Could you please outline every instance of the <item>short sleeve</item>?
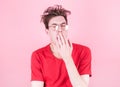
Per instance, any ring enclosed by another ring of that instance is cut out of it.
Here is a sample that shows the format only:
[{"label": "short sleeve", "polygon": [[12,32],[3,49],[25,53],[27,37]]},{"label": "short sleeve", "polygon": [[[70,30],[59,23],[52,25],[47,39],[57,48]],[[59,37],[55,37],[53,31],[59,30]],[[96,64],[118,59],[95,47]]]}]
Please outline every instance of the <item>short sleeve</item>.
[{"label": "short sleeve", "polygon": [[84,47],[82,51],[82,55],[81,53],[80,58],[81,56],[80,60],[81,58],[79,65],[79,70],[78,68],[80,75],[89,74],[90,77],[91,75],[91,52],[89,48],[88,47]]},{"label": "short sleeve", "polygon": [[35,52],[33,52],[31,58],[31,81],[43,81],[43,77],[42,68],[42,62],[40,60],[40,56]]}]

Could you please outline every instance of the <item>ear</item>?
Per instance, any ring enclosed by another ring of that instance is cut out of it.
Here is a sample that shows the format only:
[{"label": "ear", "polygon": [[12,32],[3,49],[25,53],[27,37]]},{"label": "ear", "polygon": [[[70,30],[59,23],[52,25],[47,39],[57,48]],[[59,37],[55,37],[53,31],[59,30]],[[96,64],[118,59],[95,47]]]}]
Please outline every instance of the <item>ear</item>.
[{"label": "ear", "polygon": [[47,29],[45,29],[46,34],[49,34],[49,30]]}]

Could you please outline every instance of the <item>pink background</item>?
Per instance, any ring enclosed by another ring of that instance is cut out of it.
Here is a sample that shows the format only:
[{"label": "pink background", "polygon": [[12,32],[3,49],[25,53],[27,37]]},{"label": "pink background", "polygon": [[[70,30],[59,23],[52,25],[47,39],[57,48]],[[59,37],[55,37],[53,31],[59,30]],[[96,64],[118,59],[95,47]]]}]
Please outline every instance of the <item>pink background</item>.
[{"label": "pink background", "polygon": [[61,4],[66,8],[72,11],[72,13],[69,17],[70,32],[69,36],[71,40],[72,41],[77,43],[86,45],[90,47],[92,52],[92,78],[90,78],[90,83],[89,87],[120,87],[120,32],[120,0],[0,0],[0,87],[30,87],[30,60],[31,54],[34,50],[39,48],[49,43],[49,38],[44,31],[44,27],[42,23],[39,23],[40,19],[40,15],[42,15],[43,10],[50,5],[59,4]]}]

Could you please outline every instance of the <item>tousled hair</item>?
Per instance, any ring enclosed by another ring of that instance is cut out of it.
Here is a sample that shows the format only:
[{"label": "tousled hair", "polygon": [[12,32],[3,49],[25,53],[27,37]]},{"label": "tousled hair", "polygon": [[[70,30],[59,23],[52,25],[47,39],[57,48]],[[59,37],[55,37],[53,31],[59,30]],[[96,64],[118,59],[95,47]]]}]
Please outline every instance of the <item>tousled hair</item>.
[{"label": "tousled hair", "polygon": [[55,6],[51,6],[46,9],[43,13],[42,18],[41,16],[41,20],[44,24],[47,30],[49,28],[48,25],[49,22],[51,18],[55,17],[56,16],[63,16],[65,19],[67,24],[68,24],[67,15],[71,14],[71,12],[70,11],[63,8],[62,7],[61,5],[53,5]]}]

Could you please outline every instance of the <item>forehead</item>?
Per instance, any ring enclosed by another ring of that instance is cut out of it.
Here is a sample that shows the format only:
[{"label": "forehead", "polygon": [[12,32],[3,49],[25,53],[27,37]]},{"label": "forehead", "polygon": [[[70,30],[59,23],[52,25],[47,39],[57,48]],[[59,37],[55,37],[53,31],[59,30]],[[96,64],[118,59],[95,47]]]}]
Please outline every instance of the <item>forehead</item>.
[{"label": "forehead", "polygon": [[66,21],[64,17],[62,16],[58,16],[51,18],[49,22],[49,25],[55,24],[59,24],[66,23]]}]

